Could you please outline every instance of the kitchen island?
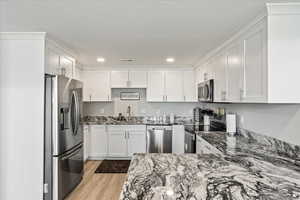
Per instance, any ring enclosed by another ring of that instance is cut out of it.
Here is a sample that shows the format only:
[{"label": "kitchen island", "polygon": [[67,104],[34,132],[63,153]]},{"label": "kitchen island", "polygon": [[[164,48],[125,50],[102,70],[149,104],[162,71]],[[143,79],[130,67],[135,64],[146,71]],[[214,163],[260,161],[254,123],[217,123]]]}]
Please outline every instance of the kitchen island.
[{"label": "kitchen island", "polygon": [[120,200],[169,200],[173,199],[206,200],[257,200],[300,200],[300,170],[299,159],[300,151],[299,146],[289,144],[273,138],[245,131],[241,131],[234,137],[222,132],[198,133],[197,138],[203,141],[198,154],[138,154],[134,155],[128,172],[128,176],[125,182],[121,193]]}]

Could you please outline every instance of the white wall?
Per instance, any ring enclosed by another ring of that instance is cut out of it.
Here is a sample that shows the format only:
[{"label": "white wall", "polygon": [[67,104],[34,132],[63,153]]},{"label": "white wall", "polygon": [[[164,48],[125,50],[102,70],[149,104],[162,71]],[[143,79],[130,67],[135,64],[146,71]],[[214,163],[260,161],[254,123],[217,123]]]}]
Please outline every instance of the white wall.
[{"label": "white wall", "polygon": [[[43,122],[44,72],[44,44],[43,40],[44,34],[36,34],[36,36],[29,34],[4,34],[0,32],[0,200],[16,200],[20,199],[29,200],[42,200],[43,192]],[[39,39],[29,39],[37,36]]]},{"label": "white wall", "polygon": [[294,105],[272,104],[207,104],[206,107],[214,108],[221,107],[225,107],[227,110],[227,112],[233,112],[238,114],[238,122],[240,127],[259,133],[267,135],[298,145],[300,145],[300,105]]},{"label": "white wall", "polygon": [[[198,105],[198,103],[150,103],[146,102],[146,89],[112,89],[112,97],[113,103],[99,103],[101,102],[85,103],[84,106],[84,115],[103,115],[107,116],[111,115],[116,116],[120,112],[125,115],[128,106],[129,104],[132,108],[133,115],[137,116],[161,115],[165,112],[167,114],[173,113],[182,116],[192,116],[192,109]],[[137,101],[124,101],[120,100],[120,92],[125,92],[127,91],[136,92],[140,92],[141,100]]]}]

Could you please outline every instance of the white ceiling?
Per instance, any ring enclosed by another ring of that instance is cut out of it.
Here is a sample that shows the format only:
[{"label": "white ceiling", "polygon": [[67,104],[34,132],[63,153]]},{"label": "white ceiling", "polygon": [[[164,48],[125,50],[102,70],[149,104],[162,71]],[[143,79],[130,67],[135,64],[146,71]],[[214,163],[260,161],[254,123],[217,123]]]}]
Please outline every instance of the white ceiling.
[{"label": "white ceiling", "polygon": [[128,64],[119,61],[120,58],[134,58],[138,59],[132,64],[143,65],[159,65],[166,64],[165,58],[172,55],[176,60],[175,65],[192,65],[209,51],[215,47],[264,10],[267,0],[33,0],[29,1],[23,0],[0,0],[2,8],[2,19],[1,27],[2,31],[45,31],[55,38],[61,41],[78,52],[80,61],[89,67],[100,66],[96,61],[97,56],[101,56],[106,58],[105,66]]}]

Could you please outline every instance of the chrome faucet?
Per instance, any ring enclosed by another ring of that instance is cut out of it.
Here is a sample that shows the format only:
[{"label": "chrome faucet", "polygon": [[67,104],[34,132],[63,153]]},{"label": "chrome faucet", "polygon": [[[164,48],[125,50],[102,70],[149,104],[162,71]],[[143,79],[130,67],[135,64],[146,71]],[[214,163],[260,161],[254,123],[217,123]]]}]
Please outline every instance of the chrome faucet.
[{"label": "chrome faucet", "polygon": [[127,113],[126,111],[128,120],[131,118],[131,108],[130,104],[127,108]]}]

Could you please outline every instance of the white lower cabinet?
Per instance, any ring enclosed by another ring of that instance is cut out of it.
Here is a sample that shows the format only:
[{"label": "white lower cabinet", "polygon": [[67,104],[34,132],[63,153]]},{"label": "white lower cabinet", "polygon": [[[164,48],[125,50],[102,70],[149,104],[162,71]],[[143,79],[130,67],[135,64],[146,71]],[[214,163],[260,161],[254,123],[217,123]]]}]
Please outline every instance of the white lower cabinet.
[{"label": "white lower cabinet", "polygon": [[89,143],[90,139],[89,138],[89,127],[88,125],[84,125],[83,130],[83,138],[84,142],[83,143],[84,147],[83,145],[84,153],[84,161],[86,161],[88,159],[89,155],[89,145],[90,147]]},{"label": "white lower cabinet", "polygon": [[107,150],[108,138],[105,125],[90,125],[89,138],[89,158],[92,159],[99,159],[103,158],[107,156]]},{"label": "white lower cabinet", "polygon": [[127,156],[127,141],[125,133],[125,131],[121,130],[119,131],[108,131],[109,138],[108,143],[109,141],[108,148],[108,155],[112,157],[123,157]]},{"label": "white lower cabinet", "polygon": [[135,153],[145,153],[146,151],[146,126],[144,125],[110,125],[107,127],[108,139],[108,157],[130,157]]},{"label": "white lower cabinet", "polygon": [[145,131],[147,130],[144,130],[140,131],[129,131],[128,134],[128,138],[127,142],[128,146],[128,156],[132,156],[135,153],[145,153],[146,151],[146,135]]},{"label": "white lower cabinet", "polygon": [[172,130],[173,128],[172,145],[172,153],[178,153],[176,154],[184,153],[184,142],[185,136],[184,129],[184,125],[173,125]]}]

